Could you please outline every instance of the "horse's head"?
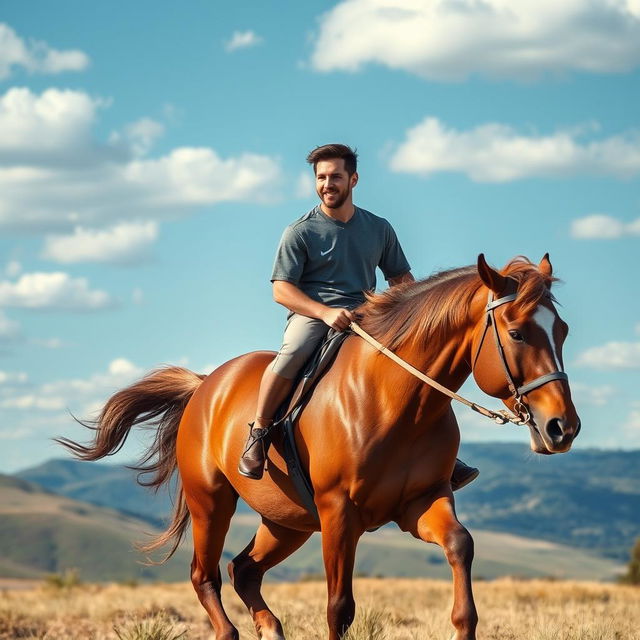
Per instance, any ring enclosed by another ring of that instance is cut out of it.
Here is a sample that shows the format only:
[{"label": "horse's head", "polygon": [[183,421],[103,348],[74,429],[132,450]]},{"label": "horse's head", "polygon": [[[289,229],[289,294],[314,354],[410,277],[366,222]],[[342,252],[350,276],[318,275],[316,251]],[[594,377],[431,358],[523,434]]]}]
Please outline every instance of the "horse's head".
[{"label": "horse's head", "polygon": [[528,419],[532,450],[538,453],[549,454],[568,451],[580,428],[580,421],[572,401],[567,378],[563,371],[562,347],[568,332],[568,325],[559,317],[550,289],[553,281],[552,266],[547,253],[537,266],[525,260],[513,260],[501,273],[491,268],[481,253],[478,259],[478,272],[483,283],[486,307],[480,321],[474,331],[472,340],[473,374],[478,385],[485,393],[501,399],[510,410]]}]

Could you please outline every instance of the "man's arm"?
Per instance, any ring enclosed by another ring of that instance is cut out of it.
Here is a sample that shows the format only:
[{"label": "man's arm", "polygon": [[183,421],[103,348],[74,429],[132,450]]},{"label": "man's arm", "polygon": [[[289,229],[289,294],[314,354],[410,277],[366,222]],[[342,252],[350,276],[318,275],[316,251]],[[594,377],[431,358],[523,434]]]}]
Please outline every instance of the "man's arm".
[{"label": "man's arm", "polygon": [[404,282],[412,282],[416,281],[410,271],[402,275],[392,278],[388,279],[389,286],[391,287]]},{"label": "man's arm", "polygon": [[291,282],[280,280],[273,280],[273,296],[275,301],[290,310],[301,315],[319,319],[332,328],[340,331],[346,329],[355,318],[352,312],[347,309],[341,308],[332,308],[314,300],[308,296],[295,285]]}]

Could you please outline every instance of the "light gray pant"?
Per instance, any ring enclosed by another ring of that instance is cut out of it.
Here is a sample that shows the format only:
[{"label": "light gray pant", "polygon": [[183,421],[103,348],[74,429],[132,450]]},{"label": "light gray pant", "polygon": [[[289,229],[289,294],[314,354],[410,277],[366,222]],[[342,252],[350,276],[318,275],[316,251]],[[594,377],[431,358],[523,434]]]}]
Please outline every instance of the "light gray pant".
[{"label": "light gray pant", "polygon": [[320,343],[329,331],[329,326],[320,320],[294,313],[289,318],[285,328],[282,346],[271,366],[273,371],[284,378],[291,379],[295,378]]}]

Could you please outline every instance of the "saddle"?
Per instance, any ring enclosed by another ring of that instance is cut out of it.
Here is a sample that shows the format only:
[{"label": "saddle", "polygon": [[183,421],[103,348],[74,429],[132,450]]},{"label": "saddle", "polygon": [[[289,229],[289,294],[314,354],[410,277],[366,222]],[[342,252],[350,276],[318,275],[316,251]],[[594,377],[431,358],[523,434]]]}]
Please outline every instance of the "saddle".
[{"label": "saddle", "polygon": [[306,364],[298,381],[294,386],[295,392],[279,409],[273,426],[281,425],[283,437],[283,456],[288,468],[289,475],[303,504],[312,515],[319,521],[319,516],[314,500],[314,491],[307,471],[303,468],[295,441],[295,425],[301,413],[312,394],[313,389],[334,360],[343,342],[352,332],[348,330],[342,331],[337,331],[330,329],[326,337]]}]

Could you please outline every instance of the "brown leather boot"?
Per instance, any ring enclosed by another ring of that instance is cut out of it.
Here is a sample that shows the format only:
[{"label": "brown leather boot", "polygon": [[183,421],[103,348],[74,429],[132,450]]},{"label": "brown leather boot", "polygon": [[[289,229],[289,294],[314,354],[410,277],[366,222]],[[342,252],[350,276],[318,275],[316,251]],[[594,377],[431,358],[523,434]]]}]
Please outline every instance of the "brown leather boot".
[{"label": "brown leather boot", "polygon": [[270,435],[269,437],[270,426],[266,427],[254,427],[254,422],[248,424],[250,429],[243,453],[239,462],[238,469],[239,473],[244,476],[253,479],[261,479],[263,475],[267,452],[270,445]]},{"label": "brown leather boot", "polygon": [[467,465],[459,459],[456,459],[456,463],[451,478],[451,486],[453,491],[457,491],[470,483],[478,477],[479,473],[479,469]]}]

